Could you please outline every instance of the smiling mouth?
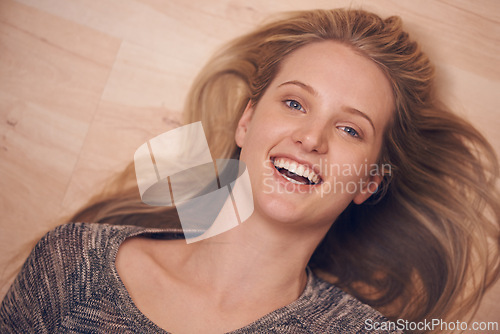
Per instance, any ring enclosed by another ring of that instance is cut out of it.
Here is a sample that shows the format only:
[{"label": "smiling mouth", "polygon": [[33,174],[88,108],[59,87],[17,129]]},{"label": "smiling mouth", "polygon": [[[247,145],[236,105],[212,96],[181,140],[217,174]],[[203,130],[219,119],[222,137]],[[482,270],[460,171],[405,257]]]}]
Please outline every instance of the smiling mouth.
[{"label": "smiling mouth", "polygon": [[321,183],[322,181],[321,177],[309,167],[292,160],[284,158],[273,158],[272,162],[276,170],[288,181],[295,184],[304,185],[316,185]]}]

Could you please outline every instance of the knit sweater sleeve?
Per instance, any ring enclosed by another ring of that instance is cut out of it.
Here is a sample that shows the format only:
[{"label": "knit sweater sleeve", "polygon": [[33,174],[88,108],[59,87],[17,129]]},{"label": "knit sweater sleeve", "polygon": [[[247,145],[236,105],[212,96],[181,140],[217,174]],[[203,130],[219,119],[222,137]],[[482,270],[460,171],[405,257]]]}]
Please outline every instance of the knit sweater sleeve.
[{"label": "knit sweater sleeve", "polygon": [[70,225],[63,225],[47,233],[35,246],[3,300],[0,306],[0,333],[52,333],[56,331],[64,314],[69,309],[70,297],[75,287],[74,281],[83,261],[75,260],[81,258],[81,238]]}]

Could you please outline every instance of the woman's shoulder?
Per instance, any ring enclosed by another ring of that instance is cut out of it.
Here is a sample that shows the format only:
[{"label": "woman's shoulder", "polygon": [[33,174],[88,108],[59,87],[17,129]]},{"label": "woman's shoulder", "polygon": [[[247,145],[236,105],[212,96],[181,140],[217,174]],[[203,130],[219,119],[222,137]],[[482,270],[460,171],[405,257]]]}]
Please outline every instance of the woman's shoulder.
[{"label": "woman's shoulder", "polygon": [[114,225],[95,223],[88,223],[76,222],[60,225],[47,232],[40,240],[35,247],[50,251],[54,249],[70,250],[76,246],[78,250],[103,249],[120,245],[126,238],[138,235],[148,235],[155,238],[160,238],[164,235],[171,235],[171,238],[178,237],[179,232],[174,229],[158,229],[127,225]]},{"label": "woman's shoulder", "polygon": [[308,268],[308,280],[302,295],[294,302],[269,314],[255,322],[241,329],[230,333],[235,334],[252,332],[253,333],[364,333],[370,332],[375,334],[388,333],[404,333],[394,328],[387,327],[390,321],[377,311],[342,290],[336,286],[320,278]]},{"label": "woman's shoulder", "polygon": [[[114,265],[114,260],[118,249],[125,239],[131,236],[150,233],[156,237],[162,235],[159,231],[141,227],[83,223],[71,223],[58,226],[46,233],[34,247],[24,264],[20,272],[11,286],[0,306],[0,332],[31,332],[34,327],[39,328],[41,332],[58,332],[58,328],[65,332],[70,328],[79,328],[84,325],[94,332],[96,326],[100,328],[116,327],[117,323],[108,323],[110,318],[127,329],[127,318],[131,315],[123,313],[124,304],[128,301],[126,292],[119,280]],[[120,297],[124,302],[118,307],[115,303]],[[172,231],[167,230],[168,236],[175,235]]]},{"label": "woman's shoulder", "polygon": [[53,332],[61,323],[62,319],[74,309],[78,303],[95,295],[97,290],[103,286],[105,275],[106,252],[110,253],[108,245],[119,244],[120,239],[133,232],[135,228],[81,223],[72,223],[58,226],[45,234],[34,247],[7,293],[0,306],[0,332],[31,332],[36,326],[40,331]]},{"label": "woman's shoulder", "polygon": [[68,279],[71,277],[61,277],[71,275],[80,267],[97,266],[108,260],[108,255],[112,254],[127,237],[141,232],[141,228],[132,226],[117,226],[101,224],[85,223],[68,223],[56,227],[46,233],[37,243],[32,250],[23,267],[30,268],[29,272],[49,275],[48,271],[55,273],[53,278]]},{"label": "woman's shoulder", "polygon": [[41,239],[39,243],[43,243],[49,240],[56,245],[62,243],[88,243],[89,246],[97,243],[104,243],[112,237],[116,237],[125,236],[136,231],[140,231],[140,227],[132,226],[113,225],[93,223],[74,222],[60,225],[47,232]]},{"label": "woman's shoulder", "polygon": [[346,332],[353,333],[369,331],[375,333],[403,333],[395,328],[391,322],[378,311],[349,294],[344,291],[335,285],[322,279],[311,272],[311,278],[309,282],[304,293],[309,295],[308,301],[307,305],[303,308],[307,314],[307,319],[311,322],[311,326],[322,330],[326,328],[333,332]]}]

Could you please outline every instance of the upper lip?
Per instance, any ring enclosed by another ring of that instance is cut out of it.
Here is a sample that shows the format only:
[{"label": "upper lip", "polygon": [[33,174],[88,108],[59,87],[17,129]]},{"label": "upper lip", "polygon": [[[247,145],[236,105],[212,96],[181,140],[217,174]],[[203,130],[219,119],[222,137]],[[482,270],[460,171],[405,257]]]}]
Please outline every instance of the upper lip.
[{"label": "upper lip", "polygon": [[277,158],[285,158],[296,161],[298,163],[306,166],[310,169],[314,171],[320,178],[322,180],[323,178],[320,171],[320,167],[316,164],[314,164],[306,160],[302,159],[299,158],[290,154],[286,154],[276,153],[277,154],[273,154],[270,156],[270,160],[273,161]]}]

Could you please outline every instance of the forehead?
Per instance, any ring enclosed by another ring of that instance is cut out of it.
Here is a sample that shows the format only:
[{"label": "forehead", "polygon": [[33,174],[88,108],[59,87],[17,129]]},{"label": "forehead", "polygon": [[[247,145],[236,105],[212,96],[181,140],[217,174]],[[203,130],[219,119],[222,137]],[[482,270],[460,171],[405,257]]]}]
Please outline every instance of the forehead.
[{"label": "forehead", "polygon": [[280,69],[271,85],[275,89],[284,82],[291,81],[301,81],[314,89],[320,102],[331,108],[339,107],[348,107],[360,110],[368,114],[373,119],[375,124],[383,128],[390,118],[394,107],[394,99],[391,85],[385,74],[375,62],[362,55],[349,46],[333,41],[321,41],[304,46],[295,51],[285,58],[281,64]]}]

